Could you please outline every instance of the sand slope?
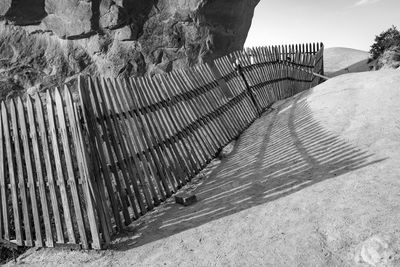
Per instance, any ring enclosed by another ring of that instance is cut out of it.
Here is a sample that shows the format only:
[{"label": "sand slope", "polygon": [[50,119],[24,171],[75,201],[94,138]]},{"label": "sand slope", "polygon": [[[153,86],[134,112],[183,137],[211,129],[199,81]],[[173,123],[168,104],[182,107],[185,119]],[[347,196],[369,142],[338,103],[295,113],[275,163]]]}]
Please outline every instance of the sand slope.
[{"label": "sand slope", "polygon": [[203,174],[201,185],[192,187],[200,201],[191,207],[183,207],[170,202],[139,220],[129,236],[117,239],[111,250],[100,252],[73,252],[54,250],[32,251],[22,256],[18,263],[28,266],[83,265],[98,266],[367,266],[367,262],[379,263],[383,266],[400,266],[400,118],[400,73],[395,70],[342,75],[275,106],[275,110],[256,121],[237,142],[234,152],[208,169],[212,172]]},{"label": "sand slope", "polygon": [[332,77],[347,73],[369,71],[369,66],[368,62],[369,54],[368,52],[349,48],[338,47],[334,47],[325,49],[324,53],[325,73],[330,77]]}]

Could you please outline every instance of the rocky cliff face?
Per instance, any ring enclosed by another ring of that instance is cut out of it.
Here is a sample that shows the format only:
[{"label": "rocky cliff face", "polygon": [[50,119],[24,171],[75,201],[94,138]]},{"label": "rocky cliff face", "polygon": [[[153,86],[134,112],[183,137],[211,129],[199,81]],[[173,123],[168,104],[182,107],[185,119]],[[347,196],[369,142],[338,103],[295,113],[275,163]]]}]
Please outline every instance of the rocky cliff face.
[{"label": "rocky cliff face", "polygon": [[254,9],[260,0],[63,0],[1,0],[0,5],[0,15],[4,19],[0,27],[0,85],[6,81],[9,87],[33,91],[52,86],[78,73],[101,74],[107,76],[130,75],[137,76],[170,71],[175,68],[187,67],[214,59],[235,50],[242,48],[250,26]]}]

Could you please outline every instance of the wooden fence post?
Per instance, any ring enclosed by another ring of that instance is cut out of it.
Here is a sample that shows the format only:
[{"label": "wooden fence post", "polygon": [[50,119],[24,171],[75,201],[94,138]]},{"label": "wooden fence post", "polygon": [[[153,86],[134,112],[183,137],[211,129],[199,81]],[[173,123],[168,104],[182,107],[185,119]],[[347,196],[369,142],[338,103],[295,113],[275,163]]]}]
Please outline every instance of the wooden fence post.
[{"label": "wooden fence post", "polygon": [[245,84],[247,92],[248,92],[249,96],[257,111],[258,115],[258,117],[260,117],[262,113],[262,109],[261,109],[259,104],[244,74],[241,65],[240,67],[240,63],[239,65],[238,63],[236,67],[239,74],[243,80]]},{"label": "wooden fence post", "polygon": [[324,45],[325,44],[321,43],[320,52],[321,50],[321,62],[322,60],[321,67],[321,72],[320,74],[324,76],[325,76],[324,71]]}]

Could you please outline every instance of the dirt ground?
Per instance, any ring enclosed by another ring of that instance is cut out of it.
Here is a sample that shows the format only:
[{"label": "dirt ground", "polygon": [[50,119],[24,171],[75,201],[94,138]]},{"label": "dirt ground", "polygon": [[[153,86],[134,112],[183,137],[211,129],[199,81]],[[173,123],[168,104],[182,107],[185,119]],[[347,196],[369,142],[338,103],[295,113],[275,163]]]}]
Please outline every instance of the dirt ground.
[{"label": "dirt ground", "polygon": [[20,257],[17,264],[29,266],[83,265],[100,267],[105,266],[400,266],[400,76],[398,71],[380,71],[341,76],[274,106],[274,111],[264,115],[251,126],[236,143],[232,153],[213,162],[195,181],[187,190],[195,193],[200,201],[192,206],[184,207],[169,201],[144,217],[131,226],[131,231],[118,238],[109,250],[97,252],[64,251],[51,249],[32,250]]}]

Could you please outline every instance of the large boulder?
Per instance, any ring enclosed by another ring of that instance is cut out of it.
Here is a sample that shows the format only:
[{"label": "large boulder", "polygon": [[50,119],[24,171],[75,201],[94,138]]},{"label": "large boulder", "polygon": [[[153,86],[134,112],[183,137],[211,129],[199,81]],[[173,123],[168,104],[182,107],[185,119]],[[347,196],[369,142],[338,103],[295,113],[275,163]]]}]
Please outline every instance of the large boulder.
[{"label": "large boulder", "polygon": [[80,36],[83,38],[87,34],[92,31],[92,25],[91,21],[93,16],[92,4],[92,0],[66,0],[62,1],[56,0],[45,0],[45,9],[48,15],[43,21],[46,28],[52,31],[62,38],[71,38]]},{"label": "large boulder", "polygon": [[[18,36],[19,32],[32,44],[46,45],[47,39],[60,45],[50,45],[53,49],[51,57],[66,59],[61,62],[76,62],[80,64],[69,64],[69,69],[55,65],[60,60],[55,60],[42,65],[47,69],[57,69],[59,78],[84,71],[107,76],[136,76],[167,72],[177,68],[183,68],[209,61],[243,47],[252,20],[254,9],[260,0],[154,0],[2,0],[0,6],[0,15],[13,22],[2,24],[12,30],[5,30],[2,37],[5,41],[4,46],[10,45],[14,42],[21,42]],[[33,49],[27,45],[13,45],[19,55],[26,54],[35,62],[41,62],[45,54],[22,50]],[[37,69],[34,73],[47,73],[47,70]],[[26,20],[27,14],[36,19]],[[10,66],[4,60],[0,65]],[[17,84],[26,84],[26,80],[22,83],[16,81]],[[29,89],[39,81],[34,81]],[[59,56],[54,49],[59,49]],[[25,23],[15,23],[22,20]],[[25,27],[17,26],[31,24]]]},{"label": "large boulder", "polygon": [[10,10],[12,2],[12,0],[3,0],[1,1],[0,2],[0,16],[2,16],[6,15],[6,13]]}]

